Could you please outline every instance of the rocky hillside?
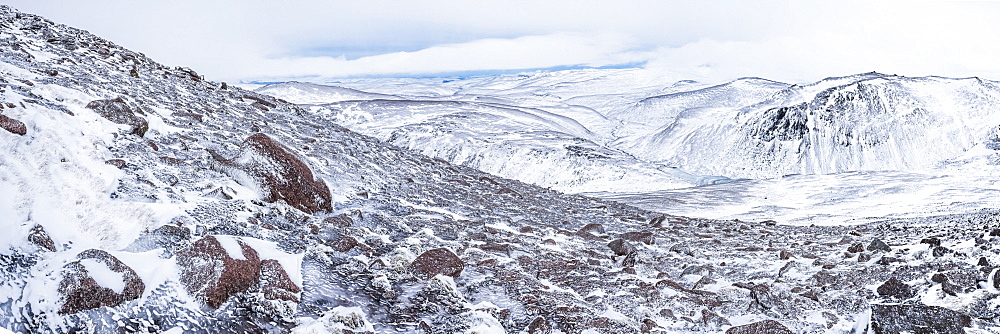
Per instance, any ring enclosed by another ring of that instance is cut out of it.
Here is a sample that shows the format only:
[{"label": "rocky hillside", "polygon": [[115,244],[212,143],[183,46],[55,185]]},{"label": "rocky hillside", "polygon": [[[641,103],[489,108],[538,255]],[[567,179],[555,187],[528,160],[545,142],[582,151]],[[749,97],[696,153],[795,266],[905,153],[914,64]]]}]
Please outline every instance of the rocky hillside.
[{"label": "rocky hillside", "polygon": [[994,212],[844,227],[791,227],[772,222],[717,221],[668,216],[591,198],[563,194],[484,173],[389,145],[338,126],[330,118],[273,98],[206,80],[191,69],[167,67],[86,32],[0,6],[0,230],[0,327],[17,332],[46,333],[260,333],[388,333],[597,333],[690,332],[769,333],[878,332],[986,333],[997,330],[1000,225]]}]

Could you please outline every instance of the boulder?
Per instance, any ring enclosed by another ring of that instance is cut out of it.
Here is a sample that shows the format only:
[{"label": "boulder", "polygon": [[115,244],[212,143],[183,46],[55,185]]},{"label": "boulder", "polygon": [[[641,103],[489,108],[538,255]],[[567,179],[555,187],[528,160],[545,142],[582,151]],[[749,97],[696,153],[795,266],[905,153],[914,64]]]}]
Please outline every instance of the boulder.
[{"label": "boulder", "polygon": [[[232,295],[245,292],[258,285],[261,271],[261,262],[257,253],[253,248],[238,240],[232,240],[237,244],[236,249],[227,249],[215,236],[207,236],[195,242],[188,247],[177,252],[176,259],[180,272],[180,280],[190,294],[204,304],[212,308],[217,308]],[[234,250],[236,254],[229,253]]]},{"label": "boulder", "polygon": [[26,125],[22,122],[16,119],[11,118],[4,115],[0,115],[0,128],[1,128],[11,133],[19,135],[26,135],[27,131]]},{"label": "boulder", "polygon": [[895,278],[891,278],[877,288],[878,295],[894,297],[901,299],[905,299],[911,297],[913,293],[909,285],[906,284]]},{"label": "boulder", "polygon": [[30,231],[28,236],[28,240],[34,244],[46,250],[53,252],[57,250],[54,242],[41,225],[36,224]]},{"label": "boulder", "polygon": [[93,110],[103,117],[117,124],[130,125],[132,129],[131,133],[142,137],[148,129],[148,122],[144,119],[135,115],[135,113],[121,97],[114,99],[96,100],[88,103],[86,107]]},{"label": "boulder", "polygon": [[623,239],[617,239],[608,243],[608,247],[613,251],[616,256],[620,256],[628,254],[636,251],[635,247],[633,246]]},{"label": "boulder", "polygon": [[295,208],[307,213],[330,212],[332,208],[330,191],[324,181],[315,177],[309,166],[297,157],[282,145],[263,134],[257,133],[247,138],[243,143],[241,151],[237,157],[230,160],[215,155],[216,160],[226,166],[225,170],[239,180],[248,176],[253,184],[245,185],[260,189],[264,200],[273,203],[282,200]]},{"label": "boulder", "polygon": [[422,252],[410,265],[411,271],[417,276],[424,279],[428,279],[440,274],[448,276],[456,277],[460,275],[464,268],[464,262],[453,252],[446,248],[439,248]]},{"label": "boulder", "polygon": [[62,297],[59,314],[72,314],[84,310],[93,309],[106,306],[111,307],[117,306],[127,301],[139,298],[145,289],[144,283],[132,269],[110,254],[105,251],[96,249],[88,249],[77,255],[78,261],[71,262],[63,267],[63,278],[58,287],[58,291]]},{"label": "boulder", "polygon": [[261,261],[260,282],[260,289],[266,299],[275,300],[281,300],[295,302],[299,302],[298,294],[301,290],[290,278],[278,261],[271,259]]},{"label": "boulder", "polygon": [[876,238],[871,242],[867,248],[867,250],[874,252],[875,251],[882,251],[889,252],[892,250],[890,246],[884,242],[879,239]]},{"label": "boulder", "polygon": [[757,322],[733,327],[732,327],[726,331],[726,334],[793,334],[793,332],[777,321],[773,320],[765,320]]},{"label": "boulder", "polygon": [[873,304],[872,309],[871,328],[875,333],[882,334],[917,333],[935,334],[956,333],[965,333],[963,328],[971,326],[971,317],[962,313],[938,306],[889,304]]}]

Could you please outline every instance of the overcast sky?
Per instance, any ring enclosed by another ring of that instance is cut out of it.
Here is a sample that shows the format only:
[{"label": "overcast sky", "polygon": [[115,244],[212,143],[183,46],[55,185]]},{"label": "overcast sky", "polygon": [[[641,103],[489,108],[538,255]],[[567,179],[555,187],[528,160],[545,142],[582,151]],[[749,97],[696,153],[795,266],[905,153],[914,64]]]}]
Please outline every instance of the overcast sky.
[{"label": "overcast sky", "polygon": [[188,66],[216,81],[270,81],[369,76],[428,76],[446,73],[480,73],[566,67],[643,67],[690,79],[718,82],[750,75],[788,82],[810,82],[826,77],[873,71],[910,76],[935,75],[1000,79],[1000,2],[830,1],[530,1],[384,1],[380,0],[324,1],[255,0],[223,1],[195,0],[100,0],[0,0],[18,9],[83,29],[171,66]]}]

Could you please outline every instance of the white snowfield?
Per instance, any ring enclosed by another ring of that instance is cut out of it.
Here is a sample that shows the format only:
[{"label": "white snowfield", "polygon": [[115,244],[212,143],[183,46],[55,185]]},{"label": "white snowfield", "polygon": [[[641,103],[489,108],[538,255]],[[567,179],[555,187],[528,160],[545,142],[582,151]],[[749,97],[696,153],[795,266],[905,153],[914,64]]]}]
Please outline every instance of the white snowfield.
[{"label": "white snowfield", "polygon": [[[784,223],[821,224],[858,223],[884,217],[908,217],[956,213],[1000,206],[992,180],[1000,160],[1000,84],[977,78],[905,77],[875,73],[829,78],[811,84],[793,85],[757,78],[745,78],[714,86],[685,80],[678,83],[640,68],[548,72],[456,79],[362,79],[341,81],[330,87],[295,82],[264,86],[257,91],[302,104],[355,131],[441,159],[556,190],[608,198],[667,213],[721,219],[776,219]],[[390,100],[370,95],[398,92]],[[345,98],[344,87],[351,87],[353,100]]]}]

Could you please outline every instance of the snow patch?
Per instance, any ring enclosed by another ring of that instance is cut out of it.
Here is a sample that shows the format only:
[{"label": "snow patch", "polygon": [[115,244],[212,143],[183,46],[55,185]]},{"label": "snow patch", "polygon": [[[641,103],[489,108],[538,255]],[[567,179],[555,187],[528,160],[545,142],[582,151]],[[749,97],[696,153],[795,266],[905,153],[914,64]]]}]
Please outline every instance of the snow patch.
[{"label": "snow patch", "polygon": [[79,261],[86,269],[89,276],[91,277],[101,286],[112,290],[116,293],[120,294],[124,291],[125,283],[124,275],[125,274],[113,271],[102,262],[92,259],[84,259]]}]

